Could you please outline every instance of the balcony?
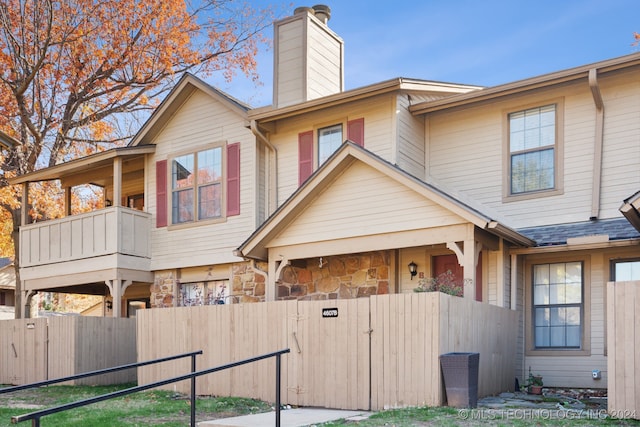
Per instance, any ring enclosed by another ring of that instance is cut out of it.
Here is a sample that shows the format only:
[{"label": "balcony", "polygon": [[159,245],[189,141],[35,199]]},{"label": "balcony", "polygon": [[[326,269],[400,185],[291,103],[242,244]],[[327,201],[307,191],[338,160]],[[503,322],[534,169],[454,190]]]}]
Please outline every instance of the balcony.
[{"label": "balcony", "polygon": [[24,290],[38,290],[48,288],[100,282],[117,277],[123,279],[127,271],[131,280],[148,279],[151,253],[150,246],[151,214],[119,205],[87,213],[28,225],[20,227],[20,254],[21,278],[25,286]]}]

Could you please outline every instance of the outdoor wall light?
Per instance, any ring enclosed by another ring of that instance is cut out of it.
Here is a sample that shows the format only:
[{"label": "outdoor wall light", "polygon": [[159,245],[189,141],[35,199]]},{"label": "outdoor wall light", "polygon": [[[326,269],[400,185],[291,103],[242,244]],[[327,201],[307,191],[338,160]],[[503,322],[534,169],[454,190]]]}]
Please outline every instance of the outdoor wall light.
[{"label": "outdoor wall light", "polygon": [[113,308],[113,304],[111,300],[107,300],[106,303],[106,307],[109,311],[110,310]]},{"label": "outdoor wall light", "polygon": [[409,270],[411,277],[411,279],[412,281],[413,277],[417,275],[417,265],[415,262],[411,261],[408,265]]}]

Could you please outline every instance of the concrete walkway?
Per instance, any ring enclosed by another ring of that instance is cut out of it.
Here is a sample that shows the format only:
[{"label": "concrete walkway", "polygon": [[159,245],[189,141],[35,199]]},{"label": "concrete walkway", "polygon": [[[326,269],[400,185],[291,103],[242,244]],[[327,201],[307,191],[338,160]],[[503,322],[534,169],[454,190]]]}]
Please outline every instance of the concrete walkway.
[{"label": "concrete walkway", "polygon": [[[371,413],[364,411],[356,411],[338,410],[319,408],[296,408],[281,410],[281,427],[301,427],[323,423],[340,419],[366,419]],[[275,425],[275,412],[263,413],[201,422],[196,425],[201,427],[212,426],[237,427],[269,427]]]},{"label": "concrete walkway", "polygon": [[[576,395],[569,390],[547,391],[544,396],[534,395],[519,392],[513,393],[502,393],[498,396],[490,396],[478,400],[477,410],[483,410],[489,413],[499,413],[503,411],[518,411],[527,410],[529,414],[535,415],[535,411],[540,411],[546,417],[557,418],[573,410],[573,415],[580,415],[571,418],[578,418],[590,415],[605,416],[607,405],[607,397],[592,397]],[[344,419],[355,421],[367,419],[374,412],[338,410],[319,408],[296,408],[281,410],[281,427],[303,427],[316,425],[326,422]],[[254,427],[269,427],[275,425],[275,412],[264,413],[200,422],[197,426]]]}]

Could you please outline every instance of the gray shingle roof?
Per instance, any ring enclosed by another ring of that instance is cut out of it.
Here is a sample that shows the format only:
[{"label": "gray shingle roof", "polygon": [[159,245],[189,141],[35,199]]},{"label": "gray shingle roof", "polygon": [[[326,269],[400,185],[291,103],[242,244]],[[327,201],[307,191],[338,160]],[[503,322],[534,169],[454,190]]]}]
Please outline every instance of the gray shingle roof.
[{"label": "gray shingle roof", "polygon": [[562,245],[566,244],[568,238],[596,235],[608,235],[611,241],[617,240],[634,239],[640,238],[640,233],[624,218],[611,219],[542,226],[517,229],[517,231],[531,239],[536,241],[537,246],[543,246]]}]

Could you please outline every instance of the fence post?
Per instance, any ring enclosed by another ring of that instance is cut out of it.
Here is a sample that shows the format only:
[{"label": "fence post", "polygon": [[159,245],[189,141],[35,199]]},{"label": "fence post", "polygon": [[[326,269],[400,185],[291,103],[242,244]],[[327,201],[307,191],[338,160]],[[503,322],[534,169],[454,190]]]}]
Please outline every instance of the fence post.
[{"label": "fence post", "polygon": [[[196,427],[196,377],[195,375],[191,377],[191,423],[191,427]],[[191,357],[191,373],[196,373],[196,358],[194,353]]]},{"label": "fence post", "polygon": [[281,394],[280,396],[281,390],[281,354],[276,354],[276,394],[275,396],[276,400],[275,404],[276,406],[276,419],[275,423],[276,427],[280,427],[281,423]]}]

